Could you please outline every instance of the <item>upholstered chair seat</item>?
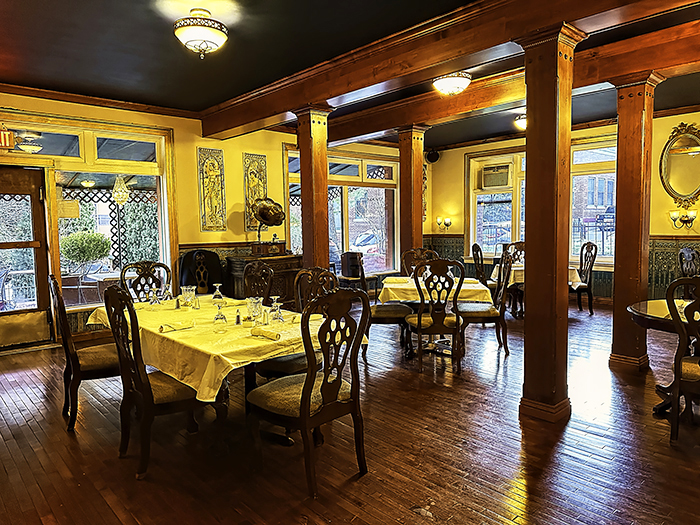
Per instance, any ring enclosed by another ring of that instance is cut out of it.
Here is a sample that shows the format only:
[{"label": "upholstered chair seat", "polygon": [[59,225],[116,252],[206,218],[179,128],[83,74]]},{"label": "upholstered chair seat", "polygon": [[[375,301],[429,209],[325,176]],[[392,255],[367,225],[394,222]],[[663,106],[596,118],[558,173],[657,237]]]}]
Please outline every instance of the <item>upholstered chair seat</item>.
[{"label": "upholstered chair seat", "polygon": [[498,309],[491,303],[477,302],[459,302],[457,308],[457,312],[463,317],[498,317],[499,313]]},{"label": "upholstered chair seat", "polygon": [[[429,328],[433,326],[433,319],[430,314],[422,314],[421,324],[420,328],[425,329]],[[456,316],[452,314],[447,314],[444,320],[444,326],[451,329],[456,329]],[[418,314],[411,314],[405,318],[410,327],[414,329],[418,327]]]},{"label": "upholstered chair seat", "polygon": [[88,347],[76,350],[82,372],[106,369],[113,369],[118,376],[119,366],[119,362],[116,345],[112,343],[105,344]]},{"label": "upholstered chair seat", "polygon": [[171,403],[196,399],[196,390],[189,386],[158,370],[148,374],[148,378],[152,389],[154,404],[160,404]]}]

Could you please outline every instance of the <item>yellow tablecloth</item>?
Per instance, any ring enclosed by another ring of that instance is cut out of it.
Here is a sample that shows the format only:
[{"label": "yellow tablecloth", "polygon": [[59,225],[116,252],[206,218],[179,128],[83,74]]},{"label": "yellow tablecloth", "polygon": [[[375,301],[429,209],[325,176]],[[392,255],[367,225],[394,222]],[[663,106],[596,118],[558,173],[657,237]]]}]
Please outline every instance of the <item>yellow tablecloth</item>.
[{"label": "yellow tablecloth", "polygon": [[[278,332],[281,338],[277,341],[251,335],[251,328],[235,324],[236,310],[239,309],[242,317],[247,314],[244,301],[228,300],[228,304],[222,310],[228,321],[225,333],[221,334],[213,332],[213,321],[217,308],[211,303],[211,296],[200,296],[200,310],[186,308],[174,309],[175,301],[164,301],[161,305],[151,306],[145,303],[136,303],[144,362],[194,388],[197,392],[197,399],[207,402],[214,401],[224,378],[234,369],[253,363],[280,356],[303,352],[303,347],[299,321],[292,321],[297,314],[283,311],[285,322],[274,322],[264,328]],[[109,325],[105,307],[100,307],[90,314],[87,324]],[[166,323],[177,330],[160,332],[159,328]],[[311,323],[320,326],[321,321],[316,319]],[[191,325],[194,320],[194,328],[183,328]],[[318,331],[311,329],[314,335]]]},{"label": "yellow tablecloth", "polygon": [[[413,278],[409,277],[388,277],[384,279],[383,286],[378,298],[380,302],[384,303],[388,301],[420,301],[420,296],[416,287]],[[480,283],[476,279],[466,278],[460,291],[458,299],[461,301],[471,301],[490,302],[492,301],[489,289]],[[427,292],[424,287],[424,291],[427,297]]]},{"label": "yellow tablecloth", "polygon": [[[509,286],[511,285],[525,282],[524,264],[518,264],[512,266],[509,282]],[[575,267],[571,266],[568,269],[568,274],[569,284],[575,289],[582,285],[578,271]],[[499,265],[495,265],[491,277],[492,280],[497,281],[498,277]]]}]

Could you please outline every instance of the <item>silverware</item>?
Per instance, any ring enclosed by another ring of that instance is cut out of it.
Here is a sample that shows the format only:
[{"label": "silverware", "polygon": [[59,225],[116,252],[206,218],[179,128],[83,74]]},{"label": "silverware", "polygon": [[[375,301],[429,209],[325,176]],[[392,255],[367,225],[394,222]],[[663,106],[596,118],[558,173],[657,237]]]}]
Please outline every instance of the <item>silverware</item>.
[{"label": "silverware", "polygon": [[168,324],[161,324],[158,329],[159,333],[163,333],[166,331],[166,327],[172,329],[168,331],[176,331],[190,329],[195,327],[194,325],[190,326],[182,327],[176,327],[172,325]]}]

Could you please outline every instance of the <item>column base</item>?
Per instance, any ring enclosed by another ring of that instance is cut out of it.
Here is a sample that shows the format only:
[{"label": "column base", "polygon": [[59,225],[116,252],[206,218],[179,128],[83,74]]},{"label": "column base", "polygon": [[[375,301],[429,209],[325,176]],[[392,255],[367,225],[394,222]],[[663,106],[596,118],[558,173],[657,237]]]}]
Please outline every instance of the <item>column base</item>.
[{"label": "column base", "polygon": [[547,421],[552,423],[571,418],[571,407],[569,398],[564,399],[555,405],[551,405],[524,398],[523,396],[520,403],[520,417],[531,417]]},{"label": "column base", "polygon": [[609,368],[623,368],[627,369],[632,368],[641,371],[649,369],[649,358],[647,352],[641,356],[628,356],[619,354],[611,353],[609,359]]}]

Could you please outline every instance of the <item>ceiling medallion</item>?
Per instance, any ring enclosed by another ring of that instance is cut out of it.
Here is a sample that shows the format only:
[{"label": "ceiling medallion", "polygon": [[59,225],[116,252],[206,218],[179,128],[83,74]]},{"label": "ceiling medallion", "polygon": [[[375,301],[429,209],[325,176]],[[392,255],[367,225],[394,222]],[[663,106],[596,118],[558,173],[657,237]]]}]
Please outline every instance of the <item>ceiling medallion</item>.
[{"label": "ceiling medallion", "polygon": [[228,40],[228,30],[225,24],[215,19],[211,18],[211,14],[208,10],[201,8],[194,8],[190,10],[189,16],[178,19],[174,24],[174,34],[183,45],[192,51],[199,54],[201,59],[204,59],[205,55],[219,49]]},{"label": "ceiling medallion", "polygon": [[458,94],[464,91],[469,86],[472,76],[466,71],[462,70],[439,77],[433,80],[433,85],[437,91],[443,95],[447,95],[449,96]]}]

